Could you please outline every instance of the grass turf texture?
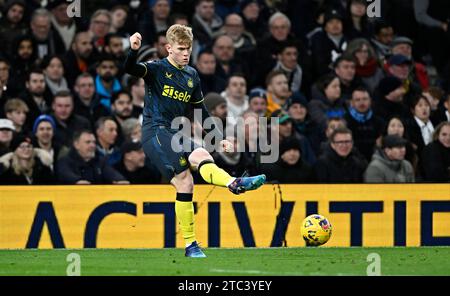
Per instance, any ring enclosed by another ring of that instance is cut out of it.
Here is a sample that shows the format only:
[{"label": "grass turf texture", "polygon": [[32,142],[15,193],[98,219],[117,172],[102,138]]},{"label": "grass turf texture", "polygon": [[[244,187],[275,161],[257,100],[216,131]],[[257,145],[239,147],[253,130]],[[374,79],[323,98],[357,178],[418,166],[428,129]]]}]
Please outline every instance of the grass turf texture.
[{"label": "grass turf texture", "polygon": [[66,249],[56,250],[0,250],[0,275],[66,275],[66,270],[70,262],[65,261],[69,253],[78,253],[81,258],[81,275],[175,275],[179,276],[190,275],[257,275],[366,275],[366,269],[371,262],[367,262],[367,256],[371,253],[378,253],[381,258],[381,275],[450,275],[450,247],[429,247],[407,248],[273,248],[261,249],[247,248],[235,249],[213,248],[205,249],[208,258],[200,259],[185,258],[183,249],[88,249],[70,250]]}]

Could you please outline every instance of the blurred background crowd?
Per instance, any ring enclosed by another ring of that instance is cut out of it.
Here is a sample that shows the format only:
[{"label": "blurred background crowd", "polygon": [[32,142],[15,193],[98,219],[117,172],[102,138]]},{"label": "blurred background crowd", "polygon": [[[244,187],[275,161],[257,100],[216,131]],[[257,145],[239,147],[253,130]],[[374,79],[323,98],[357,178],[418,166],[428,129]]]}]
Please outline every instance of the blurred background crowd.
[{"label": "blurred background crowd", "polygon": [[[79,1],[49,0],[0,0],[0,185],[39,184],[154,184],[167,183],[145,157],[141,144],[141,118],[146,92],[144,80],[124,74],[123,66],[129,47],[129,36],[138,31],[143,35],[143,45],[137,54],[139,63],[167,57],[165,32],[172,23],[185,24],[193,27],[194,41],[190,64],[198,70],[207,108],[211,114],[221,119],[224,126],[233,130],[238,118],[251,119],[255,124],[246,126],[244,144],[231,134],[228,138],[237,145],[245,145],[245,152],[213,153],[216,163],[233,175],[265,173],[271,183],[371,183],[450,182],[450,1],[446,0],[355,0],[221,0],[143,0]],[[279,160],[273,163],[262,163],[258,134],[258,120],[275,117],[279,124],[274,141],[279,142]],[[380,17],[368,17],[368,7]],[[203,182],[194,175],[197,183]]]}]

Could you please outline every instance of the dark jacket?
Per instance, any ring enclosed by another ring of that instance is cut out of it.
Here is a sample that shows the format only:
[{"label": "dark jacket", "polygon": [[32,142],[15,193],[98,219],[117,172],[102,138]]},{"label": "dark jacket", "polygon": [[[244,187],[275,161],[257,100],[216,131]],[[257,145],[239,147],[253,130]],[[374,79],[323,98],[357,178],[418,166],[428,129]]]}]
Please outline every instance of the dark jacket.
[{"label": "dark jacket", "polygon": [[450,182],[450,148],[445,147],[438,141],[433,141],[424,148],[422,152],[422,159],[421,164],[423,169],[424,175],[423,177],[425,181],[432,182],[441,182],[446,183]]},{"label": "dark jacket", "polygon": [[402,119],[405,120],[410,117],[410,113],[406,105],[402,102],[398,103],[390,101],[384,98],[380,98],[374,102],[373,110],[376,115],[384,120],[384,122],[387,126],[389,118],[396,116],[398,116]]},{"label": "dark jacket", "polygon": [[133,172],[128,171],[122,161],[118,162],[113,168],[122,175],[132,184],[161,184],[161,175],[153,165],[152,170],[146,166],[137,170]]},{"label": "dark jacket", "polygon": [[319,158],[315,165],[315,172],[318,183],[361,183],[363,180],[363,174],[367,166],[367,161],[361,156],[352,151],[346,158],[341,157],[331,148],[326,150],[324,154]]},{"label": "dark jacket", "polygon": [[56,143],[69,147],[73,146],[72,145],[72,137],[75,131],[85,129],[91,129],[91,126],[88,120],[85,118],[75,114],[72,114],[67,121],[63,122],[56,119],[54,115],[51,115],[55,118],[56,128],[54,138]]},{"label": "dark jacket", "polygon": [[33,168],[33,172],[30,181],[23,175],[16,175],[11,165],[13,154],[13,152],[8,153],[0,157],[0,163],[2,167],[0,177],[0,185],[45,185],[56,184],[56,181],[53,172],[51,168],[53,161],[49,154],[45,150],[35,148],[34,150],[36,155],[34,159],[35,163]]},{"label": "dark jacket", "polygon": [[261,167],[261,172],[266,174],[268,183],[269,182],[284,184],[311,183],[314,179],[314,171],[312,167],[306,163],[300,158],[298,162],[294,165],[290,165],[286,163],[280,158],[276,163],[262,164]]},{"label": "dark jacket", "polygon": [[81,180],[86,180],[94,184],[110,184],[114,181],[121,181],[126,179],[123,176],[110,166],[107,164],[107,160],[96,155],[92,160],[85,162],[74,148],[72,148],[67,156],[63,157],[58,162],[56,170],[58,178],[63,184],[74,184]]},{"label": "dark jacket", "polygon": [[314,77],[319,77],[331,71],[330,65],[333,61],[333,51],[337,54],[341,54],[345,51],[347,41],[345,37],[342,37],[339,46],[336,46],[334,42],[330,39],[325,31],[321,31],[314,35],[311,41],[312,60],[314,72]]}]

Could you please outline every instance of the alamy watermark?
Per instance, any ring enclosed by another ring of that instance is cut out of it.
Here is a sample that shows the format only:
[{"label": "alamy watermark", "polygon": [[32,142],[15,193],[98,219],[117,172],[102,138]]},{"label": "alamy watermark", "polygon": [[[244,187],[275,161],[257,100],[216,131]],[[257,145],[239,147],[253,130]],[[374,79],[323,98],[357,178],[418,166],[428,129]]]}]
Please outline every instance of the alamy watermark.
[{"label": "alamy watermark", "polygon": [[69,276],[81,276],[81,258],[79,254],[77,253],[69,253],[66,258],[66,262],[68,262],[69,263],[66,270],[66,275]]},{"label": "alamy watermark", "polygon": [[381,256],[377,253],[369,253],[367,257],[367,262],[371,263],[367,266],[366,272],[367,276],[381,276]]},{"label": "alamy watermark", "polygon": [[66,11],[68,16],[72,18],[76,17],[79,18],[82,16],[82,0],[66,0],[69,4]]},{"label": "alamy watermark", "polygon": [[371,18],[381,18],[381,0],[365,0],[369,3],[368,4],[366,11],[368,17]]}]

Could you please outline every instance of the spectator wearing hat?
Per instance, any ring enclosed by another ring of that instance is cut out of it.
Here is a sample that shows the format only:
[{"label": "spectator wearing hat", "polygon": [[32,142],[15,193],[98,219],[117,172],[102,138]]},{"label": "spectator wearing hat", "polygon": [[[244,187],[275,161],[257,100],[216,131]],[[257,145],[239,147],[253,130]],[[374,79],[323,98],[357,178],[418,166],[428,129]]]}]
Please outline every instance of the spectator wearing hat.
[{"label": "spectator wearing hat", "polygon": [[397,55],[399,54],[404,56],[411,60],[412,68],[409,75],[409,79],[419,84],[422,89],[427,89],[430,87],[430,83],[426,67],[425,65],[414,60],[412,51],[413,41],[407,37],[402,36],[398,36],[393,40],[391,48],[392,55]]},{"label": "spectator wearing hat", "polygon": [[281,71],[285,74],[288,79],[289,88],[291,92],[301,91],[300,90],[302,86],[303,71],[301,67],[298,63],[298,51],[297,47],[295,43],[287,43],[281,47],[280,51],[277,55],[277,61],[275,66],[271,71]]},{"label": "spectator wearing hat", "polygon": [[424,173],[423,177],[426,182],[435,182],[450,183],[450,122],[441,122],[436,128],[433,135],[433,141],[423,149],[421,161],[422,169]]},{"label": "spectator wearing hat", "polygon": [[28,106],[20,99],[13,98],[7,101],[4,107],[5,114],[7,118],[13,122],[15,129],[16,133],[27,132],[28,128],[26,124],[27,115],[29,111]]},{"label": "spectator wearing hat", "polygon": [[308,102],[305,96],[299,92],[294,92],[288,102],[287,107],[287,111],[292,120],[295,131],[301,135],[305,136],[309,141],[314,151],[319,151],[320,144],[321,140],[319,131],[317,127],[310,117],[308,110]]},{"label": "spectator wearing hat", "polygon": [[371,161],[364,174],[364,181],[367,183],[413,183],[415,180],[413,167],[412,167],[411,163],[405,160],[406,148],[405,149],[406,140],[396,135],[391,135],[383,137],[381,149],[377,149],[373,156]]},{"label": "spectator wearing hat", "polygon": [[353,138],[351,130],[343,127],[339,127],[334,130],[330,136],[330,145],[331,149],[327,149],[318,159],[314,168],[317,180],[320,183],[359,183],[363,181],[363,174],[367,166],[367,162],[363,156],[362,156],[353,149]]},{"label": "spectator wearing hat", "polygon": [[64,184],[129,184],[129,182],[119,173],[107,163],[106,159],[99,156],[96,152],[96,142],[94,134],[89,130],[79,130],[74,133],[73,142],[70,152],[64,157],[59,160],[56,167],[56,171],[59,181]]},{"label": "spectator wearing hat", "polygon": [[15,129],[14,125],[12,121],[8,119],[0,119],[0,157],[5,154],[9,152],[11,152],[10,145],[13,138],[14,133]]},{"label": "spectator wearing hat", "polygon": [[17,38],[18,36],[23,35],[27,32],[28,26],[25,19],[26,5],[25,0],[10,0],[5,3],[3,12],[4,12],[3,16],[0,20],[0,52],[10,54],[12,53],[11,45],[13,44],[13,40]]},{"label": "spectator wearing hat", "polygon": [[372,109],[372,99],[367,89],[363,87],[359,87],[353,91],[348,111],[344,117],[347,123],[347,127],[351,130],[354,138],[354,145],[363,156],[369,161],[371,160],[373,154],[376,141],[382,134],[384,122],[375,115]]},{"label": "spectator wearing hat", "polygon": [[67,9],[70,3],[64,0],[49,0],[46,7],[51,13],[51,23],[52,29],[56,35],[63,41],[66,51],[71,47],[72,41],[74,37],[77,30],[76,18],[70,17],[67,12]]},{"label": "spectator wearing hat", "polygon": [[267,101],[266,92],[264,89],[260,88],[255,88],[250,91],[249,98],[249,110],[255,112],[258,116],[262,117],[266,116],[267,112],[267,105],[268,107]]},{"label": "spectator wearing hat", "polygon": [[345,113],[345,104],[341,97],[340,78],[333,73],[328,73],[320,78],[312,87],[312,99],[307,106],[312,119],[319,128],[322,133],[325,129],[327,119],[334,117],[343,117]]},{"label": "spectator wearing hat", "polygon": [[211,92],[222,93],[220,92],[224,91],[227,85],[227,81],[219,75],[215,75],[216,71],[216,57],[212,52],[208,50],[204,50],[199,53],[196,63],[196,68],[201,82],[201,86],[203,93],[207,94]]},{"label": "spectator wearing hat", "polygon": [[402,81],[405,91],[404,99],[406,104],[410,104],[413,98],[421,94],[422,90],[420,85],[410,78],[410,73],[412,69],[412,60],[404,55],[396,54],[398,55],[392,55],[385,66],[386,72],[388,76],[392,76],[396,77]]},{"label": "spectator wearing hat", "polygon": [[377,89],[377,93],[378,97],[375,101],[374,106],[374,113],[382,119],[386,123],[387,120],[395,116],[398,116],[403,119],[408,119],[410,113],[404,101],[405,90],[403,84],[401,80],[397,78],[392,76],[388,76],[381,80]]},{"label": "spectator wearing hat", "polygon": [[375,95],[375,90],[379,83],[381,79],[385,76],[384,72],[380,66],[379,66],[375,51],[370,43],[367,39],[362,38],[358,38],[352,40],[349,44],[346,50],[343,55],[353,57],[355,64],[355,76],[361,80],[363,84],[367,87],[371,95]]},{"label": "spectator wearing hat", "polygon": [[11,152],[0,157],[0,185],[47,185],[56,183],[51,167],[53,163],[52,157],[45,151],[41,149],[33,147],[31,138],[23,134],[17,134],[13,139],[10,145]]},{"label": "spectator wearing hat", "polygon": [[301,144],[296,137],[289,137],[282,140],[280,144],[279,158],[277,162],[273,163],[266,163],[261,165],[261,172],[266,174],[268,182],[284,184],[292,184],[309,183],[313,182],[314,176],[313,168],[302,159]]},{"label": "spectator wearing hat", "polygon": [[52,158],[52,163],[55,164],[60,157],[60,152],[62,147],[54,141],[54,136],[56,127],[56,123],[52,117],[48,115],[41,115],[34,122],[32,134],[34,135],[33,140],[33,144],[36,148],[40,148],[49,153]]},{"label": "spectator wearing hat", "polygon": [[226,128],[227,124],[227,119],[228,111],[227,102],[225,98],[219,94],[214,92],[209,92],[205,97],[204,103],[210,115],[216,117],[220,119],[224,128]]},{"label": "spectator wearing hat", "polygon": [[314,77],[319,77],[329,72],[331,68],[331,64],[335,62],[338,57],[343,53],[347,46],[347,39],[344,35],[343,30],[343,16],[338,11],[333,9],[334,10],[327,11],[324,16],[324,30],[314,35],[311,40],[311,46],[313,69],[315,74]]},{"label": "spectator wearing hat", "polygon": [[118,163],[114,165],[114,169],[122,175],[132,184],[161,184],[161,175],[154,166],[150,163],[146,163],[144,151],[142,145],[139,141],[127,141],[122,144],[121,149],[122,158]]}]

